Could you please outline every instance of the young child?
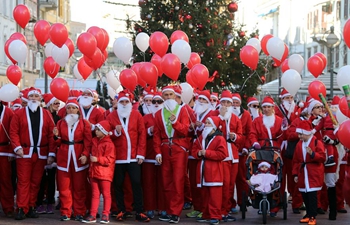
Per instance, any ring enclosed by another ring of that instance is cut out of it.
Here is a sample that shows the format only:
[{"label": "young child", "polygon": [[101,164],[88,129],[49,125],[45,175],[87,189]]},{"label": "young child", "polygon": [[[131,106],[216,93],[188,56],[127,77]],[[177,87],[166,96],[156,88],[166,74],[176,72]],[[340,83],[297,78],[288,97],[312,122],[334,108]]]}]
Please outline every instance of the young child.
[{"label": "young child", "polygon": [[116,153],[114,145],[109,136],[111,133],[111,129],[110,125],[108,121],[104,120],[97,124],[95,130],[96,137],[91,140],[93,144],[90,157],[90,164],[89,175],[92,191],[92,200],[91,204],[90,215],[85,219],[81,222],[88,223],[92,223],[96,222],[96,216],[98,209],[100,198],[100,194],[102,193],[104,200],[104,205],[103,209],[102,216],[100,223],[106,224],[109,223],[109,218],[111,203],[111,183],[113,179],[113,175],[115,163]]},{"label": "young child", "polygon": [[253,186],[254,186],[256,191],[264,192],[268,192],[271,191],[272,187],[277,179],[278,181],[278,176],[270,173],[271,169],[270,171],[271,165],[267,162],[260,162],[258,166],[258,170],[256,174],[252,175],[252,176],[249,181],[249,183]]},{"label": "young child", "polygon": [[194,143],[191,154],[197,159],[202,160],[197,165],[197,187],[203,188],[202,195],[202,202],[204,210],[203,211],[202,218],[206,219],[210,219],[210,224],[214,225],[219,223],[222,218],[221,212],[223,177],[223,171],[222,162],[228,155],[226,140],[218,130],[220,119],[217,117],[213,116],[207,118],[202,134]]}]

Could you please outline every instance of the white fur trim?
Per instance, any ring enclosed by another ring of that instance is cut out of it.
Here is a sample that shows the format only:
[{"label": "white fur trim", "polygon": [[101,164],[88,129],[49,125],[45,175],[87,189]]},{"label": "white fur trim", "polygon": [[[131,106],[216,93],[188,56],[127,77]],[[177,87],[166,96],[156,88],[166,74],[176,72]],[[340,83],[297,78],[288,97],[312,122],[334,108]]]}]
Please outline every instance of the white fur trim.
[{"label": "white fur trim", "polygon": [[127,97],[122,97],[118,99],[118,103],[119,102],[123,100],[127,100],[129,101],[131,100]]},{"label": "white fur trim", "polygon": [[231,98],[224,97],[220,99],[220,102],[224,100],[229,101],[232,103],[233,103],[233,102],[232,98]]},{"label": "white fur trim", "polygon": [[311,135],[312,133],[312,131],[308,131],[303,129],[298,128],[297,127],[296,132],[299,133],[307,135]]},{"label": "white fur trim", "polygon": [[266,102],[264,104],[263,102],[261,106],[263,107],[264,106],[274,106],[274,104]]},{"label": "white fur trim", "polygon": [[218,97],[216,95],[212,95],[209,97],[217,99],[218,101]]},{"label": "white fur trim", "polygon": [[213,126],[216,131],[217,128],[213,120],[211,120],[213,119],[209,117],[207,118]]},{"label": "white fur trim", "polygon": [[56,99],[54,96],[46,105],[48,107],[52,104],[53,104]]},{"label": "white fur trim", "polygon": [[174,89],[170,88],[166,88],[162,90],[162,94],[163,93],[166,91],[171,91],[175,93]]},{"label": "white fur trim", "polygon": [[37,94],[41,96],[41,93],[39,91],[35,90],[32,90],[28,92],[28,96],[32,95],[33,94]]},{"label": "white fur trim", "polygon": [[258,164],[258,168],[263,167],[261,166],[265,166],[269,168],[272,166],[267,162],[262,162]]},{"label": "white fur trim", "polygon": [[249,105],[253,104],[256,103],[254,104],[259,104],[259,101],[255,100],[254,101],[248,102],[247,106],[249,107]]},{"label": "white fur trim", "polygon": [[99,123],[95,125],[95,126],[99,128],[102,133],[106,135],[111,135],[111,132],[107,132],[104,127],[100,124]]},{"label": "white fur trim", "polygon": [[66,107],[70,105],[74,106],[78,108],[80,107],[76,104],[74,103],[68,103],[67,102]]},{"label": "white fur trim", "polygon": [[241,99],[235,96],[231,98],[234,100],[238,100],[241,104]]},{"label": "white fur trim", "polygon": [[289,93],[287,93],[283,95],[278,96],[281,98],[288,97],[286,96],[291,96],[291,94]]},{"label": "white fur trim", "polygon": [[206,100],[207,100],[208,103],[210,103],[210,100],[204,95],[199,95],[198,98],[202,98]]}]

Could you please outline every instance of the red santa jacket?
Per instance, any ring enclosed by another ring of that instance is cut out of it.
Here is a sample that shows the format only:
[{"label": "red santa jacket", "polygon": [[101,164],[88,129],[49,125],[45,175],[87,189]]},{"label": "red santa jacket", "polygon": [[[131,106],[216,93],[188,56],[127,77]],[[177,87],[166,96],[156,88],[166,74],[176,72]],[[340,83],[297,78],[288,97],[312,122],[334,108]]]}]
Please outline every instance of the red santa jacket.
[{"label": "red santa jacket", "polygon": [[113,177],[115,164],[116,154],[115,147],[110,137],[106,136],[101,139],[94,137],[92,141],[91,155],[97,157],[97,162],[90,162],[89,175],[90,178],[94,178],[100,180],[104,180],[112,182],[113,181]]},{"label": "red santa jacket", "polygon": [[243,113],[239,115],[240,121],[241,119],[242,129],[242,138],[239,144],[238,150],[240,155],[242,154],[242,149],[244,148],[249,149],[251,146],[250,141],[248,137],[250,133],[250,131],[252,127],[252,119],[250,113],[246,110],[243,109]]},{"label": "red santa jacket", "polygon": [[146,147],[146,151],[144,163],[156,163],[155,157],[156,159],[156,154],[154,149],[153,136],[153,132],[151,132],[150,128],[153,127],[154,127],[154,120],[155,120],[153,115],[152,113],[150,114],[144,115],[143,118],[145,124],[145,128],[147,133],[146,142],[147,142]]},{"label": "red santa jacket", "polygon": [[11,148],[9,136],[10,128],[10,123],[12,118],[14,114],[12,110],[9,108],[3,105],[3,109],[0,115],[0,156],[8,156],[15,157],[15,155],[12,150]]},{"label": "red santa jacket", "polygon": [[[298,119],[299,110],[297,106],[295,106],[294,111],[290,113],[289,112],[284,106],[283,104],[280,104],[279,107],[274,107],[275,111],[275,115],[278,116],[283,119],[284,117],[285,119],[284,113],[285,114],[288,118],[288,125],[290,125],[297,117]],[[282,109],[283,110],[284,114],[283,114],[280,109]]]},{"label": "red santa jacket", "polygon": [[[298,183],[299,191],[304,192],[318,191],[322,188],[324,181],[324,164],[326,157],[324,147],[322,142],[316,139],[313,135],[308,142],[299,141],[296,147],[293,158],[293,168],[292,172],[293,176],[298,176]],[[312,155],[308,154],[306,150],[306,145],[312,149],[313,153]]]},{"label": "red santa jacket", "polygon": [[126,118],[126,122],[124,125],[123,119],[119,117],[117,111],[110,113],[107,119],[114,129],[117,125],[122,125],[123,128],[121,134],[118,134],[115,130],[112,136],[113,142],[115,146],[117,154],[116,155],[116,163],[124,163],[137,162],[137,158],[145,159],[146,149],[146,131],[144,122],[142,117],[140,113],[136,110],[132,110],[129,117]]},{"label": "red santa jacket", "polygon": [[[20,109],[16,111],[11,121],[10,134],[11,142],[15,152],[22,147],[23,151],[23,158],[31,158],[33,153],[33,148],[34,144],[31,127],[31,123],[29,113],[29,108],[25,107]],[[37,146],[38,156],[39,159],[47,159],[48,156],[55,156],[55,152],[53,135],[54,123],[51,113],[43,108],[39,107],[40,113],[39,134]]]},{"label": "red santa jacket", "polygon": [[56,144],[58,148],[56,156],[57,162],[57,169],[67,172],[69,171],[70,162],[74,162],[74,167],[76,172],[81,171],[88,168],[89,164],[81,164],[79,158],[84,154],[88,159],[91,151],[92,141],[92,136],[90,128],[89,122],[81,118],[74,124],[72,129],[68,129],[68,125],[66,121],[62,119],[57,123],[57,127],[59,134],[60,138],[56,140]]},{"label": "red santa jacket", "polygon": [[[205,145],[202,135],[194,142],[193,147],[191,153],[194,158],[202,160],[197,165],[197,175],[196,179],[197,187],[208,186],[223,186],[223,181],[224,177],[223,172],[222,162],[228,155],[227,150],[227,146],[226,141],[224,137],[220,135],[215,136]],[[206,151],[205,156],[198,156],[198,152],[203,149],[207,150]]]},{"label": "red santa jacket", "polygon": [[252,123],[252,128],[250,132],[249,137],[252,146],[255,142],[257,142],[262,146],[268,146],[270,141],[272,141],[272,146],[280,148],[283,138],[283,132],[281,128],[282,126],[282,120],[279,116],[275,116],[275,121],[274,125],[270,128],[268,129],[263,123],[263,117],[264,115],[257,117]]},{"label": "red santa jacket", "polygon": [[105,120],[107,118],[109,114],[115,110],[112,106],[110,109],[106,110],[105,110],[103,114]]},{"label": "red santa jacket", "polygon": [[299,125],[301,121],[306,120],[307,120],[306,118],[301,116],[302,117],[299,117],[294,120],[293,121],[289,127],[286,131],[286,136],[288,141],[299,141],[299,138],[297,133],[296,130]]},{"label": "red santa jacket", "polygon": [[[81,106],[80,108],[80,112],[82,116],[83,119],[85,119],[90,122],[90,124],[94,125],[103,120],[104,120],[104,117],[102,112],[97,108],[93,106],[91,106],[88,111],[86,116],[84,110]],[[93,126],[92,125],[91,130],[93,130],[96,128]]]},{"label": "red santa jacket", "polygon": [[161,155],[161,149],[162,143],[170,143],[170,137],[171,139],[171,143],[173,143],[173,147],[180,147],[185,151],[189,151],[191,144],[188,139],[189,130],[189,126],[190,122],[188,114],[184,107],[180,107],[177,112],[176,116],[176,120],[174,122],[170,122],[172,126],[173,130],[171,136],[168,136],[166,129],[166,123],[170,121],[165,121],[164,114],[163,115],[164,108],[158,111],[155,115],[155,122],[153,139],[154,143],[154,147],[156,155]]},{"label": "red santa jacket", "polygon": [[[329,115],[327,115],[327,116],[323,118],[323,128],[321,129],[322,141],[325,136],[328,136],[330,139],[335,140],[337,139],[336,135],[334,133],[334,127],[331,119]],[[323,142],[326,151],[329,157],[330,154],[333,153],[334,160],[336,163],[337,164],[333,166],[329,166],[325,167],[325,173],[336,173],[338,161],[339,156],[338,151],[336,146],[331,144],[327,144]]]}]

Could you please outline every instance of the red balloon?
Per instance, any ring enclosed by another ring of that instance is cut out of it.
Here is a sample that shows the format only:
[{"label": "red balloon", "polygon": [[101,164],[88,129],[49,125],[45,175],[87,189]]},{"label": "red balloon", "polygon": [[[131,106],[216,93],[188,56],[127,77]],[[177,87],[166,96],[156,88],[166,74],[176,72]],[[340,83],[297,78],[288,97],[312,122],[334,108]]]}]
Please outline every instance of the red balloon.
[{"label": "red balloon", "polygon": [[71,57],[74,52],[75,49],[73,41],[72,41],[69,37],[65,43],[66,47],[67,46],[69,50],[69,57]]},{"label": "red balloon", "polygon": [[264,36],[261,41],[261,48],[266,55],[268,56],[269,54],[267,50],[267,43],[269,39],[273,37],[273,35],[269,34],[268,34]]},{"label": "red balloon", "polygon": [[91,73],[92,73],[93,69],[87,65],[86,60],[85,62],[85,57],[81,58],[78,62],[77,67],[79,72],[83,78],[85,81]]},{"label": "red balloon", "polygon": [[186,82],[192,86],[193,88],[197,88],[197,86],[193,80],[191,72],[191,70],[188,70],[187,74],[186,75]]},{"label": "red balloon", "polygon": [[22,34],[18,32],[16,32],[12,34],[9,38],[10,39],[19,40],[23,41],[26,45],[27,43],[26,37]]},{"label": "red balloon", "polygon": [[169,53],[162,57],[161,67],[162,67],[164,74],[174,81],[177,81],[181,71],[181,61],[175,54]]},{"label": "red balloon", "polygon": [[290,69],[288,63],[288,59],[287,59],[283,61],[281,65],[281,70],[283,74],[285,71]]},{"label": "red balloon", "polygon": [[281,65],[283,61],[285,61],[287,59],[289,52],[288,46],[285,44],[284,45],[284,52],[282,56],[281,60],[275,59],[277,58],[272,57],[277,67]]},{"label": "red balloon", "polygon": [[125,70],[121,71],[119,78],[121,85],[126,88],[130,90],[128,91],[134,91],[137,85],[137,76],[133,70],[131,69],[123,69]]},{"label": "red balloon", "polygon": [[339,104],[339,109],[345,116],[350,117],[350,112],[347,100],[345,96],[344,96],[340,99]]},{"label": "red balloon", "polygon": [[156,87],[157,86],[158,76],[158,71],[156,66],[150,62],[144,62],[141,66],[139,70],[139,74],[141,78],[142,79],[148,84],[152,87]]},{"label": "red balloon", "polygon": [[259,58],[259,54],[257,50],[252,46],[248,45],[245,45],[240,51],[240,58],[242,62],[252,70],[256,70],[258,64]]},{"label": "red balloon", "polygon": [[85,33],[80,34],[77,40],[77,45],[79,50],[85,55],[89,57],[90,57],[94,54],[97,47],[97,42],[95,37],[90,33],[85,32]]},{"label": "red balloon", "polygon": [[140,62],[138,63],[134,63],[131,68],[135,73],[137,75],[137,79],[138,85],[140,85],[142,87],[146,87],[147,83],[140,77],[140,72],[139,72],[141,67],[143,63],[144,62]]},{"label": "red balloon", "polygon": [[100,50],[105,50],[107,47],[109,43],[109,36],[106,30],[102,28],[101,29],[104,34],[104,42],[102,46],[102,49]]},{"label": "red balloon", "polygon": [[327,65],[327,58],[323,53],[319,52],[314,54],[319,57],[320,57],[323,62],[324,65],[323,70],[324,70]]},{"label": "red balloon", "polygon": [[349,49],[350,47],[350,19],[348,19],[345,24],[343,29],[343,33],[344,39],[345,42]]},{"label": "red balloon", "polygon": [[103,54],[105,61],[108,59],[108,53],[106,49],[105,51],[104,49]]},{"label": "red balloon", "polygon": [[157,31],[150,35],[149,43],[151,50],[161,57],[163,57],[166,53],[168,50],[169,44],[167,36],[162,32]]},{"label": "red balloon", "polygon": [[9,46],[14,39],[9,39],[5,42],[4,49],[5,53],[8,58],[10,59],[13,64],[17,64],[17,61],[11,57],[11,56],[8,49],[9,47]]},{"label": "red balloon", "polygon": [[157,68],[158,72],[158,76],[161,77],[163,73],[162,67],[161,66],[162,58],[156,54],[154,54],[151,59],[151,63],[153,63]]},{"label": "red balloon", "polygon": [[326,97],[326,87],[323,82],[322,82],[318,80],[315,80],[311,82],[308,87],[308,91],[311,97],[319,101],[321,101],[319,97],[319,94],[322,93],[324,97],[325,95]]},{"label": "red balloon", "polygon": [[45,71],[52,79],[55,78],[55,77],[59,71],[60,67],[61,66],[57,63],[55,61],[52,57],[49,57],[45,59],[43,66]]},{"label": "red balloon", "polygon": [[104,57],[100,49],[96,48],[94,53],[93,55],[89,57],[85,55],[83,57],[87,65],[93,69],[94,70],[96,70],[102,66],[104,62]]},{"label": "red balloon", "polygon": [[6,73],[6,75],[10,82],[17,86],[20,81],[22,77],[22,72],[20,67],[16,65],[11,65],[7,68]]},{"label": "red balloon", "polygon": [[194,65],[199,64],[201,63],[201,59],[198,53],[194,52],[192,52],[190,56],[190,59],[188,63],[187,62],[187,66],[190,70]]},{"label": "red balloon", "polygon": [[105,42],[105,35],[101,28],[100,28],[96,26],[93,26],[91,27],[87,30],[87,32],[92,34],[95,38],[97,43],[97,47],[102,51],[106,49],[103,49]]},{"label": "red balloon", "polygon": [[68,32],[66,27],[61,23],[56,23],[52,25],[49,31],[49,35],[51,42],[60,48],[64,45],[68,38]]},{"label": "red balloon", "polygon": [[39,43],[43,46],[47,41],[49,38],[49,32],[51,27],[50,23],[45,20],[40,20],[35,24],[34,29],[34,34]]},{"label": "red balloon", "polygon": [[315,56],[310,57],[307,64],[308,69],[312,75],[316,78],[323,72],[324,66],[322,59],[318,56],[314,55]]},{"label": "red balloon", "polygon": [[173,32],[170,38],[170,43],[172,44],[177,40],[183,40],[187,42],[188,43],[189,43],[189,39],[186,33],[180,30],[177,30]]},{"label": "red balloon", "polygon": [[15,7],[13,11],[13,16],[16,22],[24,29],[28,23],[30,19],[30,12],[27,6],[20,4]]},{"label": "red balloon", "polygon": [[347,120],[340,124],[337,134],[339,140],[342,145],[347,148],[350,148],[350,120]]},{"label": "red balloon", "polygon": [[208,80],[209,76],[209,72],[206,66],[202,64],[196,64],[191,70],[191,77],[193,81],[200,90],[203,90]]},{"label": "red balloon", "polygon": [[69,94],[70,89],[68,84],[67,81],[62,78],[56,78],[51,81],[50,88],[51,93],[58,99],[64,102],[65,102],[68,100]]}]

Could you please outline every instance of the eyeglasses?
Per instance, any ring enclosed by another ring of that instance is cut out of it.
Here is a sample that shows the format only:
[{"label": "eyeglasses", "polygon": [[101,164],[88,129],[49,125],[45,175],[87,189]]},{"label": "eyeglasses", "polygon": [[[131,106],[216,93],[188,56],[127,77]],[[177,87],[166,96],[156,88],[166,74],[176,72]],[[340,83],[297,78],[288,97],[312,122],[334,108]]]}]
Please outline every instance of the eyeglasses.
[{"label": "eyeglasses", "polygon": [[152,102],[152,100],[150,99],[145,99],[142,101],[147,102]]},{"label": "eyeglasses", "polygon": [[152,100],[152,104],[157,104],[155,103],[160,104],[161,104],[165,101],[161,100]]},{"label": "eyeglasses", "polygon": [[100,131],[100,129],[99,128],[95,128],[95,131]]},{"label": "eyeglasses", "polygon": [[53,105],[60,105],[60,102],[55,102],[57,103],[53,103]]},{"label": "eyeglasses", "polygon": [[273,106],[268,105],[264,105],[266,106],[262,106],[262,108],[271,108]]},{"label": "eyeglasses", "polygon": [[251,105],[252,108],[259,108],[259,105]]},{"label": "eyeglasses", "polygon": [[217,100],[216,99],[212,99],[211,102],[217,102]]},{"label": "eyeglasses", "polygon": [[324,108],[324,106],[316,106],[312,109],[315,109]]}]

